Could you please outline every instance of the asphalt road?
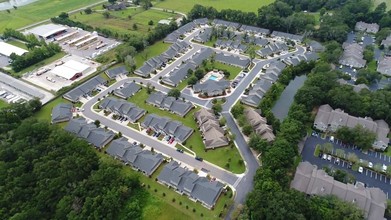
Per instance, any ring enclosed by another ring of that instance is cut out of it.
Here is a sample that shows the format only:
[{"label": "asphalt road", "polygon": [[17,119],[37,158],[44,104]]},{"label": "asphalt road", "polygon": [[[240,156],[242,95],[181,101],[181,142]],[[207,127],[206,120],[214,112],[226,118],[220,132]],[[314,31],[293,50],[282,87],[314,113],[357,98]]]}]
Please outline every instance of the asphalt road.
[{"label": "asphalt road", "polygon": [[[189,155],[177,152],[173,147],[129,128],[103,116],[92,110],[92,106],[97,102],[97,100],[126,82],[132,81],[141,82],[145,84],[149,83],[158,90],[166,93],[171,89],[158,83],[160,77],[165,75],[171,71],[183,61],[190,58],[197,50],[207,46],[192,43],[191,40],[199,31],[195,31],[184,39],[188,43],[192,44],[192,49],[150,79],[146,79],[135,77],[123,79],[110,86],[110,88],[100,93],[84,104],[84,110],[83,115],[92,120],[98,120],[103,124],[111,129],[122,133],[122,134],[151,147],[162,153],[197,169],[203,168],[209,170],[209,174],[226,183],[233,187],[237,191],[234,198],[235,204],[243,203],[247,195],[253,188],[253,178],[259,165],[257,160],[250,150],[244,138],[229,112],[230,108],[236,103],[244,91],[261,71],[263,66],[271,62],[288,57],[294,54],[301,54],[305,52],[304,48],[298,47],[296,51],[268,60],[264,60],[254,59],[255,65],[240,82],[230,95],[226,97],[227,101],[223,106],[223,115],[227,120],[227,126],[230,127],[232,133],[236,135],[235,143],[246,165],[246,173],[237,175],[230,172],[205,161],[199,162]],[[212,106],[210,100],[206,99],[202,99],[193,96],[185,89],[181,96],[197,105],[209,108]],[[211,48],[217,51],[221,51],[219,49]],[[223,53],[230,53],[225,51]]]},{"label": "asphalt road", "polygon": [[[334,163],[334,158],[330,161],[324,160],[320,158],[313,155],[315,148],[316,144],[322,144],[328,141],[320,138],[313,137],[309,137],[306,142],[304,148],[302,152],[302,160],[310,162],[312,164],[317,165],[319,169],[323,168],[323,167],[327,166],[331,168],[343,170],[355,176],[357,181],[363,182],[363,183],[367,184],[367,187],[377,187],[383,190],[386,194],[389,199],[391,195],[391,179],[386,177],[382,174],[376,173],[368,169],[364,169],[363,173],[360,173],[347,168],[347,163],[342,161],[339,165]],[[366,159],[363,155],[371,157],[372,156],[363,154],[356,150],[353,150],[360,159]],[[338,147],[335,145],[334,150]],[[375,161],[371,160],[375,165]],[[343,149],[347,152],[347,149]]]},{"label": "asphalt road", "polygon": [[[133,139],[150,147],[153,147],[157,151],[161,153],[174,158],[179,161],[183,162],[199,170],[202,168],[208,169],[210,175],[217,178],[230,185],[233,186],[239,177],[232,173],[214,165],[205,161],[201,162],[194,159],[194,157],[184,153],[177,152],[175,148],[162,142],[145,135],[124,125],[120,124],[113,120],[103,116],[92,110],[93,105],[101,98],[106,95],[111,90],[106,90],[91,98],[83,105],[84,111],[82,114],[83,116],[92,120],[99,120],[103,125],[107,126],[111,129],[121,133],[125,136],[131,137]],[[113,85],[113,87],[117,87],[123,84],[122,80]],[[129,79],[123,80],[125,81]]]}]

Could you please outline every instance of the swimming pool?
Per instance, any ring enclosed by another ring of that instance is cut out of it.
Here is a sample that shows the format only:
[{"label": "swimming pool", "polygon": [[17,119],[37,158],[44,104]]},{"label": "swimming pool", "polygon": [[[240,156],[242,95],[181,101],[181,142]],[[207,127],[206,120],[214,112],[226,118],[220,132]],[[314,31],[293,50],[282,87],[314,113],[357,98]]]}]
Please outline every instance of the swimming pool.
[{"label": "swimming pool", "polygon": [[217,81],[217,77],[213,75],[212,75],[208,78],[211,80]]}]

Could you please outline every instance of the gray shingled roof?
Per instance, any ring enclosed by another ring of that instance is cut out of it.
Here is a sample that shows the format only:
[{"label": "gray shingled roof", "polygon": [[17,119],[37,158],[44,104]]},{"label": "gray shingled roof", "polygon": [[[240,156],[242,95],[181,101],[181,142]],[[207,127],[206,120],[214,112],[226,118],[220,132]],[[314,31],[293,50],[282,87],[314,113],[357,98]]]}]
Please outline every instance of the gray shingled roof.
[{"label": "gray shingled roof", "polygon": [[207,94],[207,96],[213,96],[220,95],[224,94],[225,90],[229,88],[231,86],[230,85],[229,81],[223,79],[219,81],[208,79],[208,80],[202,83],[199,82],[193,86],[193,89],[195,93],[198,93]]},{"label": "gray shingled roof", "polygon": [[224,186],[221,182],[217,181],[209,181],[207,178],[198,176],[197,174],[179,166],[179,164],[175,161],[171,161],[169,164],[165,165],[163,169],[156,179],[160,182],[173,187],[178,191],[184,193],[189,196],[199,201],[208,208],[212,208],[217,201],[222,191]]},{"label": "gray shingled roof", "polygon": [[72,118],[72,110],[73,106],[71,104],[65,103],[61,103],[57,105],[52,109],[51,120],[52,123],[57,123],[61,122],[68,121]]},{"label": "gray shingled roof", "polygon": [[145,118],[145,119],[141,124],[142,127],[147,128],[151,128],[155,130],[156,131],[164,132],[165,134],[174,136],[177,141],[181,143],[185,141],[194,131],[194,130],[190,128],[185,126],[181,123],[177,121],[175,121],[165,117],[161,117],[154,114],[148,114]]},{"label": "gray shingled roof", "polygon": [[81,96],[88,95],[95,90],[98,85],[102,85],[108,82],[103,78],[101,76],[97,76],[89,80],[83,84],[79,86],[74,89],[63,95],[64,98],[72,102],[78,102]]},{"label": "gray shingled roof", "polygon": [[271,35],[272,36],[274,36],[278,37],[292,40],[300,42],[302,41],[304,37],[302,35],[298,35],[282,32],[277,31],[273,31]]},{"label": "gray shingled roof", "polygon": [[141,86],[140,86],[134,82],[128,82],[124,84],[122,88],[119,88],[114,91],[114,94],[122,98],[127,99],[132,96],[136,93],[141,89]]},{"label": "gray shingled roof", "polygon": [[135,168],[140,170],[150,177],[153,173],[163,161],[163,155],[159,153],[160,154],[155,154],[148,150],[144,150],[138,145],[134,145],[128,142],[127,138],[121,138],[113,141],[110,145],[106,151],[109,155],[113,156],[134,167]]},{"label": "gray shingled roof", "polygon": [[133,123],[140,119],[142,116],[146,114],[145,110],[138,107],[134,104],[126,101],[125,100],[117,99],[113,97],[106,97],[99,106],[101,109],[105,109],[118,115],[128,117],[129,121]]},{"label": "gray shingled roof", "polygon": [[111,69],[105,71],[106,75],[111,79],[114,79],[119,75],[121,74],[126,75],[130,72],[127,71],[125,66],[122,66],[118,67]]},{"label": "gray shingled roof", "polygon": [[186,102],[180,99],[177,99],[173,97],[170,97],[166,95],[159,91],[151,94],[146,101],[147,103],[172,112],[180,116],[184,117],[193,107],[193,106],[190,102]]},{"label": "gray shingled roof", "polygon": [[85,140],[93,145],[98,148],[102,148],[103,147],[107,144],[113,139],[115,134],[110,130],[106,131],[106,130],[102,128],[98,128],[93,124],[88,124],[85,119],[85,118],[80,117],[80,118],[71,119],[67,126],[66,125],[65,130],[76,135],[81,138],[85,139]]},{"label": "gray shingled roof", "polygon": [[178,69],[174,69],[170,74],[164,77],[163,76],[162,82],[169,85],[173,86],[177,86],[181,81],[187,77],[188,71],[190,69],[195,70],[195,65],[193,64],[188,63],[181,65]]},{"label": "gray shingled roof", "polygon": [[216,53],[215,60],[221,62],[225,64],[237,66],[243,68],[247,67],[250,63],[250,59],[246,58],[247,59],[244,59],[238,56],[223,54],[225,53]]}]

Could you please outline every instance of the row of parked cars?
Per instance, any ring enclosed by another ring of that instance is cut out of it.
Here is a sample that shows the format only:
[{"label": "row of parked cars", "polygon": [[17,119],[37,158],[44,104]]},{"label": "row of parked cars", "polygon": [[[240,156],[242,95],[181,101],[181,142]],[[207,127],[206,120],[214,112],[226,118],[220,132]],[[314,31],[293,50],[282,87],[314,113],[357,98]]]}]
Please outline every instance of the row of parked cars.
[{"label": "row of parked cars", "polygon": [[[325,160],[327,160],[331,162],[332,158],[332,155],[324,154],[320,153],[319,156],[321,158]],[[387,170],[388,169],[386,165],[384,164],[383,163],[381,171],[385,173]],[[373,169],[374,166],[372,162],[368,162],[367,168]],[[339,165],[340,163],[340,158],[336,157],[334,163]],[[360,173],[363,173],[363,168],[361,165],[358,169],[359,174]],[[353,165],[352,162],[349,162],[347,166],[347,168],[351,169],[352,165]],[[360,159],[359,162],[359,164],[363,164],[364,162],[364,160]]]}]

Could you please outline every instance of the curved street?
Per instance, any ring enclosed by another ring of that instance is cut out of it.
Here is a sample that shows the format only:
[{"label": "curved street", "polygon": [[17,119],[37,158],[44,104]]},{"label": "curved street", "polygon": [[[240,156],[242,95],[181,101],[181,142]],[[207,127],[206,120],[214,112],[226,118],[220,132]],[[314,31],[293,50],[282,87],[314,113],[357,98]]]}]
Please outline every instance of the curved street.
[{"label": "curved street", "polygon": [[[229,112],[232,106],[237,102],[244,91],[258,75],[261,71],[263,66],[274,61],[296,54],[301,54],[305,52],[304,48],[298,46],[296,51],[267,60],[254,60],[255,65],[247,74],[229,96],[226,96],[226,102],[223,106],[223,110],[222,114],[227,120],[227,126],[230,127],[231,131],[236,137],[234,142],[240,153],[246,165],[246,170],[244,174],[235,174],[206,161],[200,162],[194,159],[193,155],[177,152],[175,147],[166,144],[143,134],[126,126],[122,125],[111,119],[107,118],[96,112],[92,109],[94,104],[100,99],[126,82],[132,81],[141,82],[145,85],[149,83],[157,90],[166,93],[171,89],[159,83],[159,77],[168,73],[184,60],[189,59],[193,53],[206,46],[191,43],[190,38],[194,36],[197,31],[185,39],[194,47],[184,55],[179,58],[166,68],[151,78],[147,79],[136,77],[129,77],[116,82],[107,89],[101,92],[87,101],[83,106],[84,109],[83,116],[92,120],[98,120],[104,125],[117,132],[121,132],[124,135],[153,148],[159,152],[178,161],[200,170],[205,169],[209,171],[208,173],[216,178],[232,187],[236,193],[234,199],[235,203],[244,203],[247,194],[253,189],[253,179],[259,165],[257,160],[249,148],[240,130],[234,121],[232,116]],[[182,97],[197,105],[207,108],[212,108],[212,103],[207,99],[201,99],[190,94],[182,92]]]}]

